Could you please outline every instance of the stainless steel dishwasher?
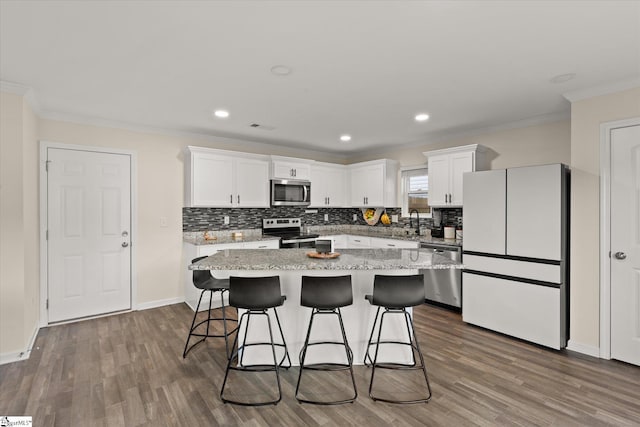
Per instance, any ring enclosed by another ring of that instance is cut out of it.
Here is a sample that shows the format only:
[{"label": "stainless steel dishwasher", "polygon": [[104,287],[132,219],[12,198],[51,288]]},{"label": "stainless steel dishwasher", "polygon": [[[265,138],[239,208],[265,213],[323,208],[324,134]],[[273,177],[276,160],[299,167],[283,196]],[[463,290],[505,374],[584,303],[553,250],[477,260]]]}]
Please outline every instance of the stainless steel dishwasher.
[{"label": "stainless steel dishwasher", "polygon": [[[462,277],[462,269],[456,268],[451,269],[430,269],[420,270],[420,274],[424,274],[425,296],[426,300],[432,301],[461,309],[462,299],[461,291]],[[461,262],[462,256],[461,247],[450,245],[434,243],[421,243],[420,248],[431,250],[435,253],[451,259],[457,262]]]}]

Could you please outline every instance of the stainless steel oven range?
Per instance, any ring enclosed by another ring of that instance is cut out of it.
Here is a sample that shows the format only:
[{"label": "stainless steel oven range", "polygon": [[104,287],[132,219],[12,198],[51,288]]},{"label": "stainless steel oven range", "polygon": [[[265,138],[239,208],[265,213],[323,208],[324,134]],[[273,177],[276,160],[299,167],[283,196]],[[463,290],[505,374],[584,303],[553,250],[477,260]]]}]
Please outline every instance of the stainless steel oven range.
[{"label": "stainless steel oven range", "polygon": [[303,233],[301,218],[270,218],[268,219],[263,219],[263,225],[262,229],[263,235],[275,236],[280,237],[280,248],[315,248],[315,240],[320,236],[316,234]]}]

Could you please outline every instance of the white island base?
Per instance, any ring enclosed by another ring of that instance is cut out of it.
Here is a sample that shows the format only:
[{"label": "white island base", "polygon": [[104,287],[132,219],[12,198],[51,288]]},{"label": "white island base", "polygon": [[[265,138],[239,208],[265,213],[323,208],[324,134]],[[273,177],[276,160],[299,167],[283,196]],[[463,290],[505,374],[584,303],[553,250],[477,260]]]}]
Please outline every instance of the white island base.
[{"label": "white island base", "polygon": [[[353,353],[353,364],[363,364],[367,344],[373,324],[377,307],[370,305],[364,296],[373,292],[373,283],[375,274],[395,275],[405,275],[418,274],[418,270],[404,269],[400,270],[282,270],[278,271],[268,270],[217,271],[216,277],[236,276],[251,277],[280,275],[281,291],[287,298],[283,306],[277,308],[292,365],[299,365],[299,354],[305,339],[312,309],[300,306],[301,276],[333,276],[352,275],[353,304],[341,309],[345,329],[348,341]],[[342,341],[337,315],[320,314],[315,316],[310,342],[321,341]],[[317,345],[309,348],[305,364],[334,362],[335,363],[346,363],[346,355],[343,347],[336,345]],[[392,339],[396,341],[409,341],[404,316],[397,314],[386,314],[382,339]],[[413,363],[410,346],[387,344],[380,346],[378,361],[402,363]],[[274,363],[270,346],[254,346],[247,349],[241,362],[248,365],[255,364]],[[269,341],[268,327],[265,316],[254,316],[251,321],[247,343]],[[269,310],[275,341],[280,342],[273,310]],[[243,338],[246,325],[246,317],[239,334],[239,340]],[[282,347],[276,347],[276,354],[279,361],[283,354]],[[370,352],[372,359],[376,351],[373,345]],[[239,317],[245,310],[239,310]],[[413,312],[408,308],[409,313]]]}]

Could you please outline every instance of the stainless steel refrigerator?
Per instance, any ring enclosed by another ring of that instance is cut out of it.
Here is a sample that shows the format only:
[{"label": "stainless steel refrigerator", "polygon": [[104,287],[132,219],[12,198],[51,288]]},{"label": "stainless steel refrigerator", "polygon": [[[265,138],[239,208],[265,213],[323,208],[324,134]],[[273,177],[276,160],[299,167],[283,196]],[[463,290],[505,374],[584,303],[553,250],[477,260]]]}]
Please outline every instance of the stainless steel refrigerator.
[{"label": "stainless steel refrigerator", "polygon": [[568,250],[569,169],[563,164],[545,165],[465,173],[463,179],[463,257],[465,268],[463,272],[462,313],[463,321],[556,349],[565,348],[568,338]]}]

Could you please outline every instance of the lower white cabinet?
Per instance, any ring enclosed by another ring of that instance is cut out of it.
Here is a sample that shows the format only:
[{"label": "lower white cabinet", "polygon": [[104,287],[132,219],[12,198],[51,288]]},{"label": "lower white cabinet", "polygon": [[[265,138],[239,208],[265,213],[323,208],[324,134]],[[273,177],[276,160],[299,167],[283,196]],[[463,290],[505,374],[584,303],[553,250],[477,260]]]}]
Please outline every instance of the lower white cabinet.
[{"label": "lower white cabinet", "polygon": [[376,238],[372,237],[370,240],[370,248],[387,248],[391,249],[395,248],[400,249],[414,249],[419,247],[419,242],[415,241],[410,241],[393,239],[381,238]]},{"label": "lower white cabinet", "polygon": [[419,242],[394,239],[372,237],[353,235],[333,235],[331,236],[323,236],[319,239],[334,239],[334,249],[349,249],[372,248],[389,248],[408,249],[419,248]]},{"label": "lower white cabinet", "polygon": [[[279,246],[279,240],[270,240],[266,241],[241,242],[225,244],[205,245],[194,245],[186,242],[183,249],[185,274],[184,279],[184,285],[185,303],[195,311],[201,291],[193,285],[192,272],[188,267],[193,259],[202,256],[209,256],[221,251],[231,249],[277,249]],[[221,307],[220,293],[214,293],[212,307]],[[199,311],[208,309],[208,298],[204,304],[204,301],[209,296],[205,294]],[[220,277],[214,273],[214,277]],[[229,302],[225,299],[225,305]]]},{"label": "lower white cabinet", "polygon": [[366,248],[370,248],[370,238],[365,236],[347,235],[347,248],[350,249]]}]

